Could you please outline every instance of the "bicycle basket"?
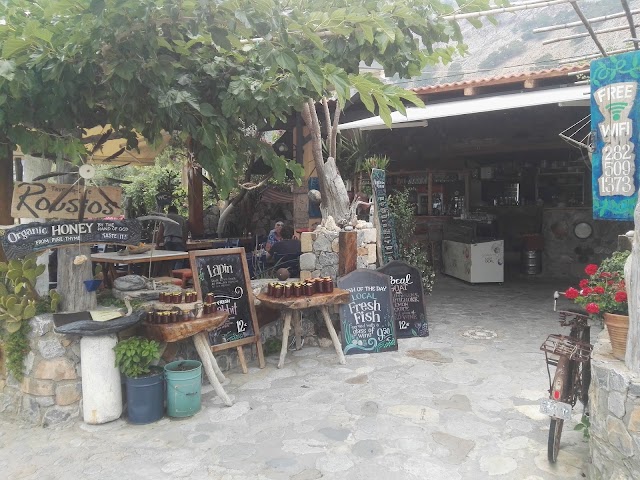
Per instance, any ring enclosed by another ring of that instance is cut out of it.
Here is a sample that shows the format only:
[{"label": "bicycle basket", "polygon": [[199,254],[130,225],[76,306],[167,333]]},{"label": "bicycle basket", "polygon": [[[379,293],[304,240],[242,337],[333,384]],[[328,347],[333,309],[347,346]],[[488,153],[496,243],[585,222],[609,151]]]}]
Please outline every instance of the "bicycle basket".
[{"label": "bicycle basket", "polygon": [[593,346],[588,343],[578,341],[573,338],[566,336],[551,333],[539,349],[550,354],[564,356],[579,362],[588,362],[590,359],[591,353]]}]

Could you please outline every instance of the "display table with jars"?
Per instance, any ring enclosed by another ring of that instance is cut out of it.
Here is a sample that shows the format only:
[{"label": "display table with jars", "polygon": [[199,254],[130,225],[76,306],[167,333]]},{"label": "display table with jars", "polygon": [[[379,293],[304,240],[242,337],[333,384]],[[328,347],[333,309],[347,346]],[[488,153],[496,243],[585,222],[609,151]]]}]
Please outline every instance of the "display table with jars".
[{"label": "display table with jars", "polygon": [[340,364],[346,363],[340,342],[332,323],[328,310],[328,306],[349,303],[350,299],[350,291],[334,288],[332,278],[307,279],[309,280],[299,283],[286,283],[274,282],[269,284],[265,290],[258,294],[256,298],[267,306],[281,311],[284,315],[284,321],[282,343],[278,368],[282,368],[284,364],[288,345],[288,339],[292,321],[293,321],[296,346],[296,350],[302,349],[302,339],[301,316],[303,309],[318,308],[324,320],[336,352]]},{"label": "display table with jars", "polygon": [[209,304],[205,299],[205,304],[196,301],[196,292],[187,291],[163,295],[159,300],[151,305],[151,309],[147,311],[147,317],[144,323],[146,337],[165,343],[177,342],[192,337],[194,345],[203,365],[204,370],[210,383],[217,394],[227,406],[231,406],[233,403],[224,390],[221,383],[226,380],[215,359],[210,348],[207,333],[221,326],[227,320],[228,312],[215,310],[212,297]]}]

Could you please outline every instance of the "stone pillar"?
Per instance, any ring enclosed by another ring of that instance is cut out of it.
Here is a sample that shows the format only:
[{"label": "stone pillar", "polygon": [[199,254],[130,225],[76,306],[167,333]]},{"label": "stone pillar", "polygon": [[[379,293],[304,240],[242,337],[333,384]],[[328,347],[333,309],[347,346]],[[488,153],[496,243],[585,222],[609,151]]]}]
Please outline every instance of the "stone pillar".
[{"label": "stone pillar", "polygon": [[299,187],[295,186],[293,188],[293,221],[294,229],[308,228],[309,221],[308,208],[309,203],[308,194],[308,189],[305,183]]},{"label": "stone pillar", "polygon": [[122,395],[120,374],[118,369],[115,365],[115,353],[113,349],[117,343],[116,334],[93,337],[82,337],[81,344],[82,388],[84,421],[89,424],[101,424],[118,419],[122,413]]}]

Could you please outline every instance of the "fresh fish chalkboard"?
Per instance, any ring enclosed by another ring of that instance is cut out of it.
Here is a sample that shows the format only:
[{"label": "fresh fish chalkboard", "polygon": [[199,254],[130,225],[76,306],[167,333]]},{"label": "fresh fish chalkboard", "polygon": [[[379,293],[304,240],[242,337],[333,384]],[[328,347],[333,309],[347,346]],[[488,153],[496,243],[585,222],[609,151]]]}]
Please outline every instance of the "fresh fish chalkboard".
[{"label": "fresh fish chalkboard", "polygon": [[351,302],[340,306],[340,314],[343,350],[345,354],[372,353],[394,350],[398,349],[391,292],[390,276],[367,269],[359,269],[337,279],[337,287],[349,291],[351,295]]},{"label": "fresh fish chalkboard", "polygon": [[388,275],[390,279],[396,328],[398,338],[421,337],[429,335],[425,306],[421,275],[418,269],[402,261],[392,261],[376,270],[382,273]]},{"label": "fresh fish chalkboard", "polygon": [[201,250],[189,252],[195,286],[200,300],[204,299],[208,293],[212,293],[218,311],[226,311],[229,315],[225,323],[220,327],[210,332],[209,337],[213,352],[256,342],[261,368],[264,363],[254,303],[254,299],[250,281],[244,248]]}]

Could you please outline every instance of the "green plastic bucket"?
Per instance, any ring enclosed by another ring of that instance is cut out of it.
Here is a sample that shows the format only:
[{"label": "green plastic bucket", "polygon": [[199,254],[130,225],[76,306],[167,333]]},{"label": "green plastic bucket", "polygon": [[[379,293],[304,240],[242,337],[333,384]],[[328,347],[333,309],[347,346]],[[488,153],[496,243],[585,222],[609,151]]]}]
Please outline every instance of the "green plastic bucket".
[{"label": "green plastic bucket", "polygon": [[201,404],[201,380],[202,362],[194,360],[183,360],[171,362],[164,366],[165,373],[167,393],[167,414],[172,417],[185,417],[192,416],[200,410]]}]

